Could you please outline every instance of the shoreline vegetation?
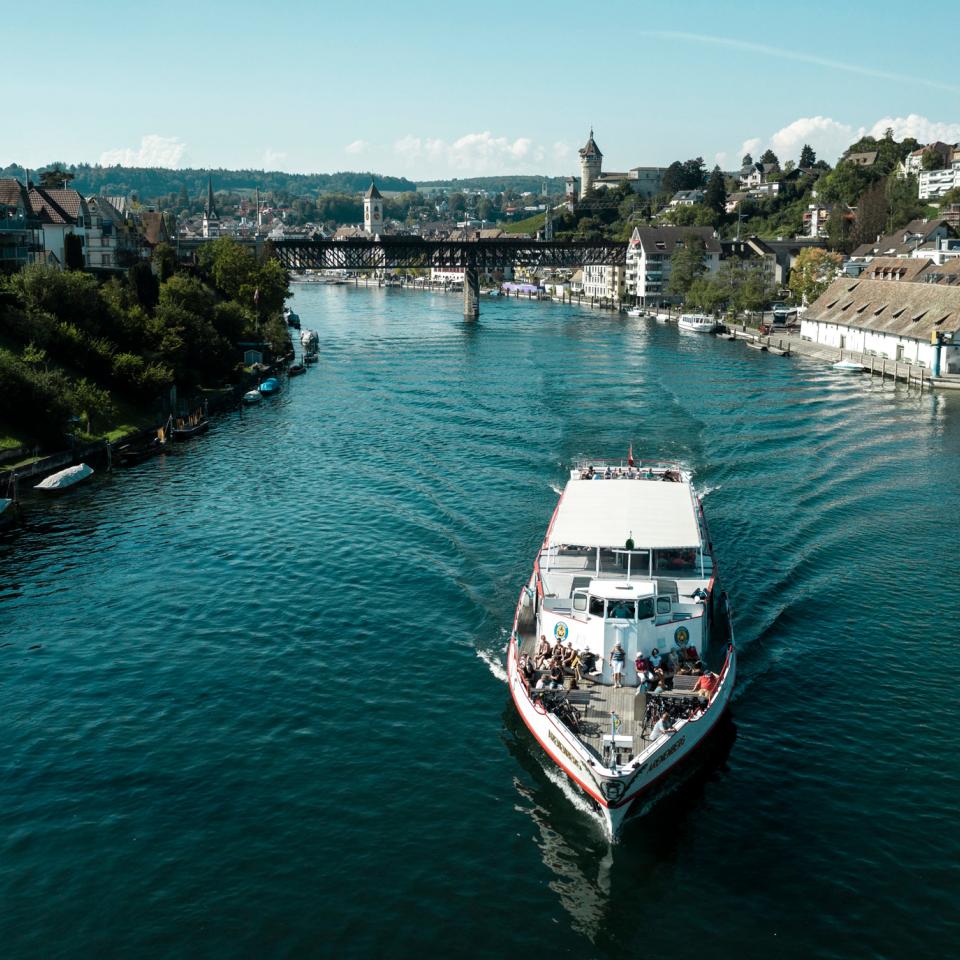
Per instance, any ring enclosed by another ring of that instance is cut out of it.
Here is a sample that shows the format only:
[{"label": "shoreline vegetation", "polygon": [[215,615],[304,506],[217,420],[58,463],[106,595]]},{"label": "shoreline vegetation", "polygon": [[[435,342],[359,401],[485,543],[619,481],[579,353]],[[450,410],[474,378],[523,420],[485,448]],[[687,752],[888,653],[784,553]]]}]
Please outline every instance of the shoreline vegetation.
[{"label": "shoreline vegetation", "polygon": [[261,260],[228,237],[204,246],[195,265],[179,266],[172,246],[158,245],[151,261],[138,263],[123,274],[102,279],[88,273],[34,265],[0,279],[0,456],[7,460],[17,448],[43,454],[94,441],[111,442],[131,433],[159,427],[167,416],[185,411],[220,393],[240,387],[251,373],[243,364],[243,349],[258,349],[266,359],[288,355],[291,345],[282,310],[289,292],[287,271],[267,253]]}]

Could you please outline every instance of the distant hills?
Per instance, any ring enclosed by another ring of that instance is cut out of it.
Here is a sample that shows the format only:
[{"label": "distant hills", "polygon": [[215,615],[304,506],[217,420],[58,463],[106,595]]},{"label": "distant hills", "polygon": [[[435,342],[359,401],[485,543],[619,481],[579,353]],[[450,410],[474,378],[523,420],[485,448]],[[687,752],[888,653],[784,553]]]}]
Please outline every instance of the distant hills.
[{"label": "distant hills", "polygon": [[[366,171],[346,171],[329,174],[296,174],[277,171],[191,168],[177,169],[58,163],[30,171],[30,177],[36,181],[44,170],[57,166],[74,174],[72,186],[84,195],[135,195],[143,202],[159,200],[173,195],[193,199],[206,195],[208,178],[212,179],[214,190],[244,194],[251,193],[259,187],[262,193],[294,197],[336,193],[353,194],[366,190],[373,178],[382,192],[414,191],[419,188],[452,192],[463,190],[510,191],[540,193],[545,183],[550,194],[563,193],[565,178],[523,175],[418,181]],[[20,165],[12,164],[0,170],[0,177],[17,177],[22,181],[26,179],[26,170]]]},{"label": "distant hills", "polygon": [[[208,178],[212,179],[214,190],[241,193],[253,192],[258,186],[262,193],[287,194],[293,197],[330,193],[355,193],[365,190],[374,177],[380,190],[391,192],[414,191],[417,185],[411,180],[369,172],[339,172],[331,174],[295,174],[278,171],[213,169],[188,168],[184,169],[150,168],[61,163],[30,171],[30,177],[36,181],[43,170],[58,166],[67,170],[74,175],[72,186],[84,195],[125,195],[136,194],[141,201],[151,201],[185,192],[190,199],[206,195]],[[14,163],[0,170],[0,177],[15,177],[25,180],[26,170]]]}]

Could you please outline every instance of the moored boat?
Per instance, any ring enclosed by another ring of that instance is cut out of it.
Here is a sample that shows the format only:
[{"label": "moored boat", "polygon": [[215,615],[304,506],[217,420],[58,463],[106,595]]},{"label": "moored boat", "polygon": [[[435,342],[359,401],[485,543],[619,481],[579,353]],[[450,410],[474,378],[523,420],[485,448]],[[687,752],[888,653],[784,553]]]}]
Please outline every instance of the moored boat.
[{"label": "moored boat", "polygon": [[0,530],[5,530],[12,526],[17,521],[17,508],[15,502],[12,498],[0,498]]},{"label": "moored boat", "polygon": [[255,404],[262,401],[262,395],[259,390],[254,389],[244,392],[242,399],[245,404]]},{"label": "moored boat", "polygon": [[82,463],[65,469],[47,477],[33,488],[37,490],[49,493],[56,493],[67,489],[87,479],[95,472],[89,465]]},{"label": "moored boat", "polygon": [[131,466],[142,462],[162,452],[165,445],[158,435],[150,437],[146,442],[125,444],[118,448],[116,456],[120,465],[125,466]]},{"label": "moored boat", "polygon": [[688,331],[704,333],[711,333],[716,331],[719,327],[718,321],[713,317],[701,314],[682,314],[678,321],[678,327]]},{"label": "moored boat", "polygon": [[735,681],[736,662],[727,596],[719,591],[716,566],[702,508],[687,471],[676,463],[629,459],[623,462],[587,460],[574,466],[550,523],[528,584],[521,591],[508,650],[508,684],[520,717],[548,755],[599,812],[609,837],[616,840],[634,802],[702,743],[726,710]]},{"label": "moored boat", "polygon": [[643,310],[639,307],[635,307],[627,309],[626,313],[628,317],[638,318],[644,316]]},{"label": "moored boat", "polygon": [[847,359],[836,362],[832,365],[834,370],[857,372],[863,372],[864,368],[862,363]]},{"label": "moored boat", "polygon": [[319,358],[317,353],[305,353],[303,356],[303,363],[308,364],[313,364],[318,363]]},{"label": "moored boat", "polygon": [[199,419],[193,420],[189,419],[185,420],[179,420],[171,426],[169,433],[173,441],[182,442],[192,439],[208,432],[210,427],[210,422],[204,416]]},{"label": "moored boat", "polygon": [[300,375],[306,372],[306,367],[301,361],[290,365],[288,369],[288,376],[293,377]]},{"label": "moored boat", "polygon": [[270,395],[279,392],[280,388],[279,379],[271,377],[266,379],[260,383],[258,388],[260,393],[264,395]]}]

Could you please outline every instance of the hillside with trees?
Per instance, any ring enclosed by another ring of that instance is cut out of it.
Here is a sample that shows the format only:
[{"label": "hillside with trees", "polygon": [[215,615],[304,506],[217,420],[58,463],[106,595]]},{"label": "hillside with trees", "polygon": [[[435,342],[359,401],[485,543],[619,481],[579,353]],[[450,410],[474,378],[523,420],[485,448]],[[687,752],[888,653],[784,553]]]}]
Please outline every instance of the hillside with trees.
[{"label": "hillside with trees", "polygon": [[288,289],[286,272],[275,259],[259,260],[231,239],[221,239],[203,248],[197,269],[178,269],[173,249],[162,245],[155,250],[154,264],[139,262],[124,275],[101,282],[90,274],[35,264],[5,278],[0,285],[0,438],[7,437],[7,445],[32,444],[56,448],[75,423],[86,437],[105,436],[155,422],[169,388],[176,385],[182,395],[235,383],[242,371],[240,341],[262,342],[275,353],[284,353],[290,343],[281,312]]}]

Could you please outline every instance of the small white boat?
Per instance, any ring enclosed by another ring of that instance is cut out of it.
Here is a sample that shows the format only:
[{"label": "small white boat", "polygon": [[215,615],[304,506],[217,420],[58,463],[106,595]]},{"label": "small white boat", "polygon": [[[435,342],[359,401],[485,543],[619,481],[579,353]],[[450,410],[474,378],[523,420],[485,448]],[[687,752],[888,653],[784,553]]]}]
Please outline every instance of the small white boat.
[{"label": "small white boat", "polygon": [[245,392],[242,399],[245,404],[253,404],[261,402],[262,398],[262,394],[257,390],[256,389]]},{"label": "small white boat", "polygon": [[69,488],[85,480],[95,473],[89,465],[82,463],[58,472],[47,477],[33,488],[45,492],[59,492]]},{"label": "small white boat", "polygon": [[864,368],[862,363],[847,359],[845,360],[841,360],[833,364],[833,369],[843,371],[849,371],[862,372]]},{"label": "small white boat", "polygon": [[643,311],[640,307],[635,307],[627,310],[627,316],[631,317],[638,318],[643,316]]},{"label": "small white boat", "polygon": [[682,314],[678,321],[678,327],[685,330],[702,333],[711,333],[717,330],[719,326],[718,321],[714,318],[706,315],[698,314]]}]

